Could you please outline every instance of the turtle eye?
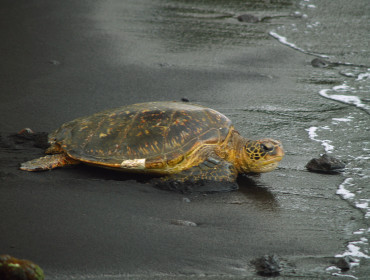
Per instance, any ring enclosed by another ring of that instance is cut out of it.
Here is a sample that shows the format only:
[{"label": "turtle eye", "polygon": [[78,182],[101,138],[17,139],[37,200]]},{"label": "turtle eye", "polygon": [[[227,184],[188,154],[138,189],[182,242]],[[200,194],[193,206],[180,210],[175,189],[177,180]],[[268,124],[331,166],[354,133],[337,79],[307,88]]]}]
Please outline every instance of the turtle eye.
[{"label": "turtle eye", "polygon": [[275,148],[273,146],[269,146],[269,147],[264,144],[261,144],[261,148],[265,151],[268,152],[273,150]]}]

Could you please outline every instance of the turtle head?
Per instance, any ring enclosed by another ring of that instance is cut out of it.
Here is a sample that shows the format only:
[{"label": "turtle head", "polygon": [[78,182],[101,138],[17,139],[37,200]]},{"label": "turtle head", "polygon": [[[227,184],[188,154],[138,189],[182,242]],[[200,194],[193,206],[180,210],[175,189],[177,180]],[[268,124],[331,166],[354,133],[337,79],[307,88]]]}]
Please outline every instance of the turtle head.
[{"label": "turtle head", "polygon": [[276,140],[270,139],[262,139],[254,141],[249,141],[244,145],[243,150],[243,162],[239,163],[244,173],[261,173],[268,172],[274,170],[278,166],[278,162],[282,159],[284,155],[284,151],[280,142]]}]

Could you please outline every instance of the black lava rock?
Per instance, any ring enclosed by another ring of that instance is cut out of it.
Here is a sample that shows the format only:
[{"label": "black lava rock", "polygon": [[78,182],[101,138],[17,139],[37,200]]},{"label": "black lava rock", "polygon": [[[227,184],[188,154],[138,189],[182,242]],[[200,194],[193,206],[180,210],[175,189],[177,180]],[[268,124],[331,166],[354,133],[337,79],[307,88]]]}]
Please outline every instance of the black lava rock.
[{"label": "black lava rock", "polygon": [[347,271],[351,269],[351,263],[354,263],[355,261],[352,257],[348,256],[345,256],[337,260],[337,262],[335,263],[337,267],[341,269],[343,272]]},{"label": "black lava rock", "polygon": [[0,255],[0,279],[3,280],[44,280],[44,272],[39,266],[28,260],[17,259],[8,255]]},{"label": "black lava rock", "polygon": [[326,153],[319,158],[315,158],[310,160],[305,166],[309,171],[314,172],[331,174],[340,172],[341,171],[345,168],[345,164],[340,160],[331,156],[328,156]]},{"label": "black lava rock", "polygon": [[258,258],[252,261],[252,263],[255,267],[258,275],[263,276],[270,277],[275,276],[279,276],[281,270],[281,266],[279,258],[274,254],[272,255],[266,255],[260,258]]}]

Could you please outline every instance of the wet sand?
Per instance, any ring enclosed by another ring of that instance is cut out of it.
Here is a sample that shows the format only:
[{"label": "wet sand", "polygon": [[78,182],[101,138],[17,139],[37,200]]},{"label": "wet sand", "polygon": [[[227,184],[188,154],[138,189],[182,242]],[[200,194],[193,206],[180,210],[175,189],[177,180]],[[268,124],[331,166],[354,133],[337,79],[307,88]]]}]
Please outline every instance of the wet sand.
[{"label": "wet sand", "polygon": [[[299,277],[303,279],[330,279],[324,268],[333,265],[335,255],[345,250],[347,238],[353,230],[362,226],[361,213],[351,208],[334,193],[342,177],[308,173],[303,166],[318,153],[311,152],[309,139],[286,121],[282,128],[274,126],[275,118],[251,109],[288,104],[293,107],[299,102],[314,102],[299,94],[296,73],[302,73],[310,66],[308,57],[283,46],[267,35],[265,46],[251,46],[223,51],[213,62],[192,50],[175,58],[171,50],[159,47],[151,39],[149,30],[144,38],[123,30],[141,30],[144,26],[138,14],[143,10],[153,8],[128,2],[125,11],[117,0],[107,4],[99,1],[27,2],[20,5],[7,0],[1,12],[3,22],[0,43],[4,60],[0,67],[2,75],[0,113],[1,122],[0,165],[0,253],[32,260],[43,268],[47,279],[186,279],[197,277],[213,279],[255,277],[256,272],[251,260],[267,254],[277,254],[282,262],[284,279]],[[180,100],[185,96],[193,102],[217,109],[231,118],[242,134],[255,138],[268,136],[282,140],[287,152],[285,158],[277,170],[257,178],[239,178],[240,191],[207,195],[196,194],[186,195],[154,189],[151,184],[139,182],[130,176],[96,168],[81,166],[38,173],[30,173],[17,170],[19,163],[42,155],[42,149],[33,146],[31,141],[16,141],[8,135],[28,126],[37,131],[51,131],[66,121],[107,108],[145,101],[162,100]],[[176,224],[176,219],[197,223],[195,227]],[[246,119],[253,120],[249,126],[244,124]],[[205,56],[212,56],[212,49]]]}]

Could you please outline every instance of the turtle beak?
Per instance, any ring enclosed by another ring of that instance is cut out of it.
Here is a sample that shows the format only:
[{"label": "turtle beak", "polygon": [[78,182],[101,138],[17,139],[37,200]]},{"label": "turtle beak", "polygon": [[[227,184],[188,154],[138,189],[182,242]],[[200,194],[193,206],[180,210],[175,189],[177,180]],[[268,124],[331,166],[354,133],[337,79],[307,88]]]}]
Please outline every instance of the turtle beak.
[{"label": "turtle beak", "polygon": [[279,144],[275,146],[275,154],[276,160],[277,158],[279,162],[283,157],[284,157],[285,153],[281,143],[279,141]]}]

